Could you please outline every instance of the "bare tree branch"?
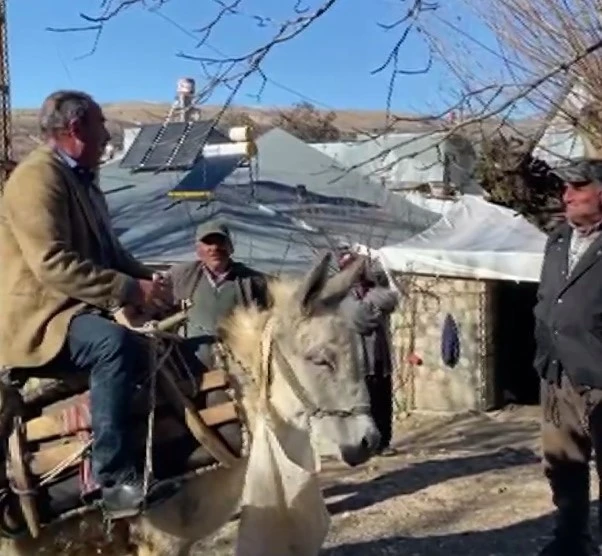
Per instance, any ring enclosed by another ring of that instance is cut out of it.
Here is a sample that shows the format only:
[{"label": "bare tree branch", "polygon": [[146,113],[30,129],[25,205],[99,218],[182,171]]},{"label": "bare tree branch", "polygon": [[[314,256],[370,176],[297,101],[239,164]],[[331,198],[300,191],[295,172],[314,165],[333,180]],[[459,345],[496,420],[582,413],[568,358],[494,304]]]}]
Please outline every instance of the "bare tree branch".
[{"label": "bare tree branch", "polygon": [[[392,45],[371,75],[382,73],[388,76],[385,104],[385,123],[381,130],[367,130],[364,141],[374,140],[405,122],[432,124],[439,132],[438,141],[443,142],[458,135],[480,133],[481,141],[490,141],[508,128],[520,136],[515,120],[529,111],[543,117],[535,134],[520,137],[522,157],[512,157],[522,169],[530,152],[549,123],[559,114],[577,126],[594,147],[602,150],[602,43],[598,0],[466,0],[467,11],[478,25],[486,25],[493,37],[492,44],[472,33],[471,24],[446,3],[424,0],[388,0],[394,11],[390,21],[375,21],[375,29],[392,37]],[[198,98],[205,102],[219,89],[227,90],[226,101],[215,122],[223,115],[244,84],[250,80],[258,85],[255,97],[259,101],[267,84],[272,82],[264,63],[274,50],[297,38],[342,0],[291,0],[283,17],[249,10],[250,0],[211,0],[205,3],[212,10],[208,20],[190,30],[174,22],[187,36],[195,40],[195,51],[178,51],[177,56],[197,63],[203,79],[198,88]],[[441,98],[429,116],[410,117],[393,114],[398,80],[430,72],[434,68],[442,72]],[[97,49],[104,27],[127,9],[138,8],[158,14],[168,0],[101,0],[97,15],[81,14],[82,27],[48,28],[55,32],[94,32],[94,42],[90,54]],[[245,52],[224,53],[211,44],[211,36],[235,18],[247,18],[266,35]],[[564,102],[566,92],[578,83],[592,100],[588,110],[572,109]],[[380,160],[393,151],[402,150],[433,132],[429,131],[397,143],[349,170]],[[380,165],[386,171],[399,162],[401,158],[390,157]],[[437,146],[430,144],[402,157],[415,157]],[[416,60],[416,44],[425,48],[424,60]],[[451,113],[461,113],[458,122],[446,121]]]}]

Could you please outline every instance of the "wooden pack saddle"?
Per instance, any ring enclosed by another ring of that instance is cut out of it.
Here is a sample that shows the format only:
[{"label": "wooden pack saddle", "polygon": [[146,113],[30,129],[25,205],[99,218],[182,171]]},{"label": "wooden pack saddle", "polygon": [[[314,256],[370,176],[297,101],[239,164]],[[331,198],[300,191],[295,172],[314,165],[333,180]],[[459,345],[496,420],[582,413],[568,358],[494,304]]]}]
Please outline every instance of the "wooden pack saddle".
[{"label": "wooden pack saddle", "polygon": [[[46,370],[43,374],[30,369],[4,369],[0,378],[0,536],[12,537],[29,534],[36,538],[43,526],[92,509],[98,492],[90,472],[90,454],[91,436],[88,376],[59,369]],[[229,467],[244,455],[246,430],[243,417],[234,398],[227,371],[192,369],[184,362],[175,337],[149,338],[161,363],[156,369],[153,380],[149,380],[150,372],[146,374],[132,402],[132,425],[135,450],[142,468],[152,469],[153,476],[159,480],[183,477],[221,466]],[[157,326],[162,333],[181,324],[184,317],[180,316]],[[147,457],[149,445],[152,449],[150,463]],[[148,434],[149,423],[152,427],[152,435]]]}]

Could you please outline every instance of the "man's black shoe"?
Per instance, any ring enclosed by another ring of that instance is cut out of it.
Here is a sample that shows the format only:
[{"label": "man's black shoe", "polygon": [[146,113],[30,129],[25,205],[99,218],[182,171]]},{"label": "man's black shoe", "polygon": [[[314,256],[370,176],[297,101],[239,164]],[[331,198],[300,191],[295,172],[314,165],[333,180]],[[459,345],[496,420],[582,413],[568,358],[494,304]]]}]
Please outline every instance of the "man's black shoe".
[{"label": "man's black shoe", "polygon": [[172,483],[151,483],[149,486],[146,499],[144,495],[143,482],[140,480],[136,480],[103,487],[102,492],[102,496],[103,510],[109,519],[121,519],[134,517],[138,515],[144,510],[154,506],[163,502],[174,496],[179,490],[179,485]]},{"label": "man's black shoe", "polygon": [[593,542],[587,542],[578,544],[553,540],[540,551],[538,556],[600,556],[600,552],[598,548],[594,546]]}]

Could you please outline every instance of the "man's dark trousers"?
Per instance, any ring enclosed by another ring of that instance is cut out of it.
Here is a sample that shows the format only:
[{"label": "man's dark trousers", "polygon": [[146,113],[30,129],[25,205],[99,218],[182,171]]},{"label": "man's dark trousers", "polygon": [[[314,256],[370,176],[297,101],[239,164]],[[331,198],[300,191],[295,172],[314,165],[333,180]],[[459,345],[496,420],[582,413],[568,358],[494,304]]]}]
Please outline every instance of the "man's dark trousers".
[{"label": "man's dark trousers", "polygon": [[366,375],[366,383],[369,394],[371,411],[371,415],[380,434],[381,438],[379,448],[379,452],[389,448],[392,437],[393,405],[392,378],[391,373],[381,374]]},{"label": "man's dark trousers", "polygon": [[96,314],[82,314],[73,318],[69,328],[65,347],[60,357],[68,357],[70,366],[76,370],[90,372],[90,389],[91,425],[94,437],[92,456],[92,467],[95,479],[101,486],[109,486],[114,483],[133,478],[135,474],[135,455],[132,449],[131,434],[132,426],[131,405],[137,382],[148,358],[142,338],[126,328]]},{"label": "man's dark trousers", "polygon": [[541,399],[543,411],[542,440],[545,474],[549,481],[553,495],[553,501],[558,510],[555,536],[558,553],[576,556],[598,554],[591,539],[589,519],[590,499],[590,485],[589,462],[594,448],[595,460],[598,476],[602,476],[602,390],[574,386],[563,372],[559,382],[548,382],[542,379]]}]

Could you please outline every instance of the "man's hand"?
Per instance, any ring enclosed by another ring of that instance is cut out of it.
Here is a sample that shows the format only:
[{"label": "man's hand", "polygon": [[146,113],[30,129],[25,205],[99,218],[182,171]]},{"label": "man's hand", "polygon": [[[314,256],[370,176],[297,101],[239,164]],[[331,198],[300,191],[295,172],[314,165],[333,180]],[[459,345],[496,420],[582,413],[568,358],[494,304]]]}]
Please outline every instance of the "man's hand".
[{"label": "man's hand", "polygon": [[379,310],[386,314],[392,313],[395,309],[399,300],[399,296],[398,293],[390,289],[381,287],[375,287],[368,292],[362,300],[373,305]]},{"label": "man's hand", "polygon": [[151,320],[148,316],[141,312],[134,306],[129,305],[122,307],[113,313],[113,317],[116,322],[131,329],[134,328],[140,328],[142,327]]},{"label": "man's hand", "polygon": [[166,310],[173,307],[174,303],[171,282],[163,276],[155,273],[152,280],[138,280],[138,298],[135,303],[143,310],[155,309],[156,310]]},{"label": "man's hand", "polygon": [[159,282],[160,283],[166,287],[171,289],[173,285],[172,282],[171,276],[166,272],[155,272],[157,273],[153,273],[153,281]]}]

